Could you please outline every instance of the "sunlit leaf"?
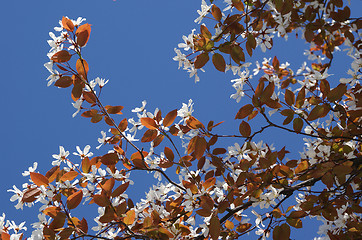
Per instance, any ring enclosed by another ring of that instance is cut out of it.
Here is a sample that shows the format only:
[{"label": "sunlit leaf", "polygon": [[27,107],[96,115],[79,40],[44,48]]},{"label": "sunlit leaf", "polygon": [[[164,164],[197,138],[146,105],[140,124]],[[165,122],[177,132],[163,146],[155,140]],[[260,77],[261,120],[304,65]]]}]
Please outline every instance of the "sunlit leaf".
[{"label": "sunlit leaf", "polygon": [[82,190],[80,190],[74,193],[70,196],[68,197],[67,201],[67,205],[68,209],[73,209],[77,207],[80,203],[83,197],[83,193]]}]

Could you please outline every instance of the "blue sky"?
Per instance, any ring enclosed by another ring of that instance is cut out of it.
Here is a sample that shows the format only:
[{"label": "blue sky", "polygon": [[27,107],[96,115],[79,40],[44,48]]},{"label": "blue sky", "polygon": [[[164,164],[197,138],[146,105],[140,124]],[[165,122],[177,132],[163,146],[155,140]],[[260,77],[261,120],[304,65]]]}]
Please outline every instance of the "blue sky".
[{"label": "blue sky", "polygon": [[[72,153],[78,144],[82,149],[85,145],[90,144],[95,154],[103,154],[95,150],[100,132],[108,129],[104,123],[94,124],[79,116],[72,118],[73,108],[71,104],[70,91],[46,86],[47,71],[42,65],[49,60],[46,55],[49,49],[46,40],[50,39],[48,34],[64,15],[76,20],[78,16],[85,17],[92,26],[91,37],[83,53],[90,66],[90,78],[100,77],[111,80],[103,90],[102,100],[105,104],[125,106],[123,117],[131,117],[131,109],[141,106],[141,100],[147,100],[147,110],[153,112],[156,107],[161,108],[163,115],[187,102],[190,98],[194,100],[195,116],[206,123],[210,120],[226,122],[221,129],[229,133],[237,131],[239,122],[232,120],[243,102],[237,104],[230,96],[234,91],[229,80],[236,78],[230,72],[223,74],[209,66],[205,67],[206,73],[200,73],[201,82],[195,84],[185,71],[178,70],[178,63],[172,60],[175,54],[173,49],[182,41],[182,35],[188,35],[193,28],[200,28],[192,21],[198,16],[196,10],[200,8],[201,1],[190,0],[178,1],[155,1],[69,0],[58,1],[48,0],[28,1],[2,1],[0,9],[0,25],[2,30],[0,62],[2,73],[2,89],[1,100],[2,106],[0,151],[1,155],[2,171],[0,175],[0,213],[5,212],[8,219],[14,220],[18,223],[25,220],[29,223],[35,220],[38,213],[38,207],[16,211],[9,199],[12,194],[5,192],[15,184],[20,188],[22,183],[28,181],[20,174],[36,161],[39,163],[38,171],[44,172],[51,168],[52,154],[58,153],[60,144]],[[259,49],[249,62],[262,61],[262,57],[272,57],[277,54],[280,62],[289,61],[296,70],[304,60],[303,52],[306,47],[300,40],[296,41],[291,38],[287,43],[283,40],[274,39],[275,50],[263,54]],[[268,142],[280,147],[292,140],[287,134],[269,130],[266,136]],[[342,59],[336,62],[344,72],[350,63]],[[142,183],[138,188],[140,198],[149,187]],[[310,234],[304,230],[299,239],[306,239],[304,234]],[[300,151],[303,146],[299,146],[293,150]],[[310,237],[317,236],[312,230]]]}]

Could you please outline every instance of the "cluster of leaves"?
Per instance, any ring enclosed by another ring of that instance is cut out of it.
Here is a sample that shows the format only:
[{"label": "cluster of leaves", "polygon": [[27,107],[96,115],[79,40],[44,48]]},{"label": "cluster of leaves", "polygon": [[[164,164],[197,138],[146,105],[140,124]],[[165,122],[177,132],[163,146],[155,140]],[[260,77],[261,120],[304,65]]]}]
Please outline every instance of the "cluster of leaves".
[{"label": "cluster of leaves", "polygon": [[[362,88],[359,82],[362,63],[360,50],[361,42],[359,31],[362,26],[362,20],[350,18],[350,8],[341,0],[320,1],[304,0],[297,1],[287,0],[230,0],[223,12],[216,4],[209,5],[203,0],[197,23],[208,15],[216,23],[214,36],[206,25],[201,25],[199,34],[192,33],[180,47],[193,52],[186,56],[176,49],[176,60],[194,75],[211,59],[215,68],[223,72],[230,68],[240,77],[232,81],[237,92],[232,98],[246,97],[247,101],[236,113],[235,119],[241,119],[237,135],[217,134],[214,129],[222,123],[209,122],[204,124],[192,115],[192,102],[169,112],[163,117],[160,109],[152,113],[146,111],[145,105],[134,110],[139,120],[129,119],[117,120],[115,116],[122,114],[122,106],[104,106],[100,100],[100,92],[105,83],[102,79],[88,80],[89,64],[82,58],[82,49],[87,45],[92,26],[63,17],[59,37],[52,37],[50,59],[46,66],[52,74],[49,78],[58,87],[65,88],[72,87],[71,95],[75,108],[94,123],[103,121],[110,126],[111,137],[104,136],[99,142],[113,147],[107,154],[93,157],[88,148],[77,151],[82,163],[73,163],[61,146],[59,155],[54,155],[53,167],[44,175],[32,168],[25,174],[31,177],[22,191],[14,187],[12,200],[18,200],[17,207],[41,203],[39,222],[35,224],[31,239],[74,239],[82,237],[109,239],[238,239],[253,231],[263,240],[272,234],[273,239],[290,239],[293,228],[302,228],[304,217],[315,217],[323,221],[320,239],[359,239],[362,230],[361,185],[362,140],[361,136]],[[294,72],[285,64],[281,64],[277,57],[266,59],[254,71],[254,77],[260,72],[264,75],[257,81],[251,79],[244,51],[251,57],[259,45],[263,51],[272,48],[274,34],[286,38],[290,33],[300,31],[311,46],[308,52],[317,61]],[[253,141],[256,135],[262,135],[267,128],[277,128],[282,132],[305,136],[306,147],[299,158],[288,160],[286,147],[277,150],[271,145]],[[335,50],[344,43],[353,61],[350,79],[342,79],[336,87],[329,79]],[[152,172],[159,183],[151,188],[145,199],[135,203],[126,193],[132,189],[131,172],[138,170]],[[82,201],[98,206],[98,216],[94,219],[97,225],[88,231],[88,220],[76,211]],[[9,232],[13,227],[1,220],[1,239],[21,239],[23,234]],[[253,130],[257,125],[255,116],[261,117],[265,122],[257,131]],[[236,139],[234,146],[225,146],[220,139]],[[140,143],[136,143],[135,134],[144,128]],[[147,152],[142,146],[150,142]],[[53,63],[61,72],[53,70]],[[98,83],[99,93],[94,89]],[[174,180],[176,171],[178,181]]]}]

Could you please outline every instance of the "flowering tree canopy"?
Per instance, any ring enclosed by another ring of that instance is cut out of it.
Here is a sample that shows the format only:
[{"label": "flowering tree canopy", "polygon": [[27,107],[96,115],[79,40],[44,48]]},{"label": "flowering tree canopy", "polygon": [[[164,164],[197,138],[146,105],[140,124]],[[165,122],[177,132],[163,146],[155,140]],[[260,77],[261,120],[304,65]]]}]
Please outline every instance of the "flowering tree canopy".
[{"label": "flowering tree canopy", "polygon": [[[22,174],[29,180],[20,189],[15,186],[8,191],[14,193],[10,200],[16,202],[16,209],[39,206],[39,221],[32,224],[33,232],[27,236],[26,227],[5,219],[5,213],[0,218],[1,239],[76,239],[80,238],[117,239],[291,239],[295,228],[303,228],[303,222],[314,217],[320,224],[317,239],[360,239],[362,228],[361,209],[362,129],[362,87],[359,82],[362,76],[361,37],[362,19],[352,17],[348,0],[240,0],[208,1],[203,0],[195,23],[200,26],[190,32],[176,48],[174,60],[198,82],[204,66],[208,65],[221,72],[231,71],[235,78],[230,81],[235,91],[230,97],[240,104],[233,117],[239,126],[232,135],[219,132],[223,122],[201,122],[194,111],[192,99],[164,115],[159,108],[152,112],[146,109],[147,101],[132,110],[133,116],[120,118],[125,105],[105,105],[100,94],[109,80],[88,75],[89,69],[97,69],[83,57],[93,27],[81,16],[75,20],[65,17],[61,19],[55,33],[50,33],[48,61],[44,66],[50,73],[47,85],[70,89],[76,116],[88,117],[91,123],[105,123],[110,131],[102,131],[97,149],[107,148],[107,154],[98,155],[90,151],[89,144],[82,149],[77,146],[73,156],[60,145],[58,154],[53,155],[52,169],[44,173],[38,172],[36,163]],[[252,58],[257,47],[267,54],[275,41],[284,41],[295,36],[302,38],[309,47],[305,52],[306,61],[299,68],[292,70],[288,62],[281,63],[276,55],[258,62]],[[136,170],[151,173],[157,182],[142,199],[131,199],[130,192],[138,190],[132,186],[138,180],[131,176]],[[279,149],[273,146],[274,139],[268,138],[265,129],[276,128],[280,133],[304,137],[304,146],[287,145]],[[333,75],[337,50],[352,60],[344,78],[336,79]],[[94,211],[95,217],[89,218],[83,211]]]}]

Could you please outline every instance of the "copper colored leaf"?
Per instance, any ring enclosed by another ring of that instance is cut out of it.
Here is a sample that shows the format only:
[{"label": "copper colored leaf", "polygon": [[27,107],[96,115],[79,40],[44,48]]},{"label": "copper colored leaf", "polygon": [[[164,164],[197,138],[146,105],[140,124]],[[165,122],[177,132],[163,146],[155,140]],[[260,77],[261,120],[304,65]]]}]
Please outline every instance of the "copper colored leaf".
[{"label": "copper colored leaf", "polygon": [[328,188],[332,188],[334,183],[334,177],[332,173],[331,172],[327,172],[327,173],[323,175],[321,180]]},{"label": "copper colored leaf", "polygon": [[285,100],[288,105],[291,106],[295,103],[295,96],[293,92],[287,89],[285,91]]},{"label": "copper colored leaf", "polygon": [[1,235],[1,239],[4,240],[11,240],[11,237],[9,233],[2,231],[0,237]]},{"label": "copper colored leaf", "polygon": [[66,50],[61,50],[54,54],[51,58],[52,61],[59,63],[67,62],[71,59],[72,55]]},{"label": "copper colored leaf", "polygon": [[125,192],[129,185],[129,182],[127,182],[119,186],[115,189],[111,195],[113,197],[117,197],[123,193]]},{"label": "copper colored leaf", "polygon": [[194,155],[195,153],[195,158],[199,160],[203,155],[205,151],[207,146],[207,142],[206,141],[203,137],[198,137],[197,135],[195,148]]},{"label": "copper colored leaf", "polygon": [[254,34],[249,34],[247,38],[247,43],[245,44],[249,45],[252,49],[255,49],[257,44],[254,36],[252,35]]},{"label": "copper colored leaf", "polygon": [[165,155],[167,159],[171,162],[174,160],[174,155],[171,149],[167,147],[165,147],[164,150]]},{"label": "copper colored leaf", "polygon": [[249,137],[251,133],[251,128],[249,124],[247,122],[243,121],[242,122],[239,126],[239,130],[240,134],[244,137]]},{"label": "copper colored leaf", "polygon": [[68,18],[63,16],[62,21],[63,28],[71,32],[74,30],[74,25],[72,21]]},{"label": "copper colored leaf", "polygon": [[167,114],[163,120],[163,126],[167,127],[171,125],[174,121],[177,116],[177,109],[173,110]]},{"label": "copper colored leaf", "polygon": [[212,211],[209,209],[202,208],[202,209],[197,210],[196,213],[201,216],[204,217],[208,217],[211,215]]},{"label": "copper colored leaf", "polygon": [[28,188],[23,194],[23,196],[21,200],[22,202],[29,203],[34,202],[37,198],[38,194],[39,196],[41,192],[41,190],[35,187],[33,188]]},{"label": "copper colored leaf", "polygon": [[45,176],[46,177],[48,178],[49,182],[49,183],[55,180],[58,175],[59,171],[60,173],[59,166],[55,166],[48,171],[47,172]]},{"label": "copper colored leaf", "polygon": [[78,176],[78,173],[75,171],[70,171],[66,173],[60,178],[61,181],[65,181],[69,180],[67,181],[72,181],[74,178]]},{"label": "copper colored leaf", "polygon": [[133,153],[131,156],[131,160],[138,159],[144,159],[148,154],[147,152],[143,151],[142,152],[142,156],[141,153],[137,151],[138,152]]},{"label": "copper colored leaf", "polygon": [[126,216],[123,221],[126,225],[130,225],[134,223],[135,219],[135,210],[133,209],[131,210],[129,210],[126,214]]},{"label": "copper colored leaf", "polygon": [[86,61],[86,60],[79,58],[76,63],[76,69],[78,73],[79,74],[85,79],[87,79],[87,74],[89,70],[89,67],[87,62]]},{"label": "copper colored leaf", "polygon": [[299,92],[296,99],[296,108],[301,108],[303,106],[305,99],[305,87],[303,87]]},{"label": "copper colored leaf", "polygon": [[88,103],[93,104],[97,102],[96,96],[92,93],[94,92],[88,92],[84,91],[83,93],[83,97]]},{"label": "copper colored leaf", "polygon": [[252,225],[253,224],[247,223],[243,224],[240,224],[236,229],[236,231],[242,233],[248,230]]},{"label": "copper colored leaf", "polygon": [[278,109],[282,107],[282,105],[277,101],[279,100],[268,99],[270,100],[266,101],[266,105],[271,108],[276,109]]},{"label": "copper colored leaf", "polygon": [[212,36],[208,29],[205,25],[200,25],[200,31],[203,36],[208,39],[211,39]]},{"label": "copper colored leaf", "polygon": [[113,165],[117,163],[119,159],[117,153],[113,152],[114,153],[108,153],[102,156],[101,161],[104,165],[108,166],[109,165]]},{"label": "copper colored leaf", "polygon": [[232,0],[233,6],[239,11],[244,11],[244,5],[242,1],[240,0]]},{"label": "copper colored leaf", "polygon": [[99,122],[103,119],[103,115],[101,114],[96,113],[98,114],[93,115],[91,119],[92,124],[93,123],[97,123]]},{"label": "copper colored leaf", "polygon": [[190,116],[186,121],[187,126],[192,129],[195,129],[204,128],[204,126],[199,120],[192,116]]},{"label": "copper colored leaf", "polygon": [[91,25],[87,23],[80,26],[79,27],[75,33],[77,37],[76,41],[79,46],[82,47],[88,42],[91,30]]},{"label": "copper colored leaf", "polygon": [[147,117],[145,118],[141,118],[140,121],[141,119],[141,124],[145,126],[146,128],[151,129],[157,129],[158,127],[154,119]]},{"label": "copper colored leaf", "polygon": [[213,3],[211,10],[211,12],[212,16],[216,19],[214,20],[220,21],[222,18],[222,14],[220,9],[214,4]]},{"label": "copper colored leaf", "polygon": [[120,131],[124,132],[126,130],[128,123],[127,119],[126,118],[124,119],[119,123],[118,127],[120,130]]},{"label": "copper colored leaf", "polygon": [[296,228],[302,228],[302,223],[301,219],[297,218],[288,218],[286,219],[288,224],[293,227]]},{"label": "copper colored leaf", "polygon": [[212,177],[208,179],[203,183],[203,187],[206,189],[207,189],[215,185],[216,181],[216,178],[214,177]]},{"label": "copper colored leaf", "polygon": [[254,106],[250,104],[248,104],[239,109],[238,113],[236,114],[235,119],[242,119],[248,116],[253,112]]},{"label": "copper colored leaf", "polygon": [[105,207],[111,204],[110,203],[110,202],[106,195],[102,194],[98,194],[93,196],[93,200],[97,205],[101,207]]},{"label": "copper colored leaf", "polygon": [[134,159],[131,160],[134,166],[137,168],[143,169],[148,168],[148,167],[147,163],[143,160],[138,158]]},{"label": "copper colored leaf", "polygon": [[330,86],[329,82],[325,79],[321,79],[323,80],[320,80],[320,89],[323,94],[323,98],[327,97],[329,92],[330,92]]},{"label": "copper colored leaf", "polygon": [[229,221],[231,220],[226,220],[225,225],[226,228],[231,230],[232,228],[233,230],[234,226],[233,222]]},{"label": "copper colored leaf", "polygon": [[112,177],[105,181],[105,183],[101,184],[102,189],[107,193],[107,195],[111,192],[115,184],[115,179]]},{"label": "copper colored leaf", "polygon": [[216,216],[212,216],[210,220],[209,231],[209,233],[211,237],[213,240],[217,240],[219,238],[221,231],[221,226],[219,218]]},{"label": "copper colored leaf", "polygon": [[327,95],[327,99],[331,102],[337,101],[341,99],[346,92],[347,90],[347,86],[344,84],[339,84],[336,88],[332,89]]},{"label": "copper colored leaf", "polygon": [[88,157],[84,157],[86,158],[83,158],[81,166],[82,166],[82,171],[85,173],[89,173],[91,166],[90,161]]},{"label": "copper colored leaf", "polygon": [[43,233],[43,239],[48,240],[52,240],[56,239],[55,236],[55,232],[51,229],[50,228],[45,226],[42,231]]},{"label": "copper colored leaf", "polygon": [[148,129],[144,134],[142,138],[141,137],[141,142],[150,142],[154,140],[157,136],[158,132],[156,129]]},{"label": "copper colored leaf", "polygon": [[69,76],[61,76],[55,83],[54,85],[61,88],[66,88],[72,85],[73,83],[73,81],[71,77]]},{"label": "copper colored leaf", "polygon": [[83,197],[83,193],[82,190],[80,190],[76,192],[69,196],[67,200],[67,205],[68,209],[73,209],[77,207],[80,203]]},{"label": "copper colored leaf", "polygon": [[59,207],[51,206],[47,208],[42,211],[43,213],[44,214],[53,218],[54,218],[61,212],[61,208]]},{"label": "copper colored leaf", "polygon": [[231,54],[230,54],[232,59],[238,64],[241,62],[245,62],[245,56],[242,48],[238,45],[234,45],[231,50]]},{"label": "copper colored leaf", "polygon": [[125,107],[121,106],[111,106],[107,105],[106,107],[105,105],[105,108],[109,114],[122,114],[121,110]]},{"label": "copper colored leaf", "polygon": [[293,128],[295,132],[300,133],[303,127],[303,120],[300,118],[295,118],[293,121]]},{"label": "copper colored leaf", "polygon": [[46,186],[50,183],[49,182],[48,178],[43,175],[39,173],[34,172],[30,172],[30,175],[31,179],[34,183],[35,184],[40,187],[41,186],[43,185]]},{"label": "copper colored leaf", "polygon": [[225,71],[226,64],[224,59],[222,55],[218,53],[215,53],[212,58],[212,61],[216,69],[222,72],[226,72]]},{"label": "copper colored leaf", "polygon": [[73,100],[76,101],[80,98],[82,94],[83,86],[80,84],[76,84],[72,89],[71,95]]},{"label": "copper colored leaf", "polygon": [[224,148],[215,148],[212,153],[212,154],[217,155],[223,154],[226,153],[226,149]]},{"label": "copper colored leaf", "polygon": [[164,137],[165,136],[161,134],[157,136],[153,141],[154,145],[152,146],[156,147],[163,141]]},{"label": "copper colored leaf", "polygon": [[79,228],[86,234],[88,231],[88,226],[87,222],[85,218],[82,218],[82,219],[77,226]]},{"label": "copper colored leaf", "polygon": [[318,105],[314,107],[309,114],[307,119],[308,121],[312,121],[317,119],[323,116],[324,112],[324,108],[320,105]]},{"label": "copper colored leaf", "polygon": [[209,56],[207,52],[205,52],[197,56],[195,61],[194,64],[195,68],[198,69],[203,67],[209,60]]},{"label": "copper colored leaf", "polygon": [[265,103],[269,101],[270,101],[270,99],[274,92],[275,86],[276,85],[272,82],[270,83],[269,83],[267,87],[266,86],[264,90],[261,94],[260,97],[262,102]]},{"label": "copper colored leaf", "polygon": [[290,229],[289,225],[288,225],[284,223],[280,226],[276,226],[273,231],[273,240],[289,240],[290,238]]}]

